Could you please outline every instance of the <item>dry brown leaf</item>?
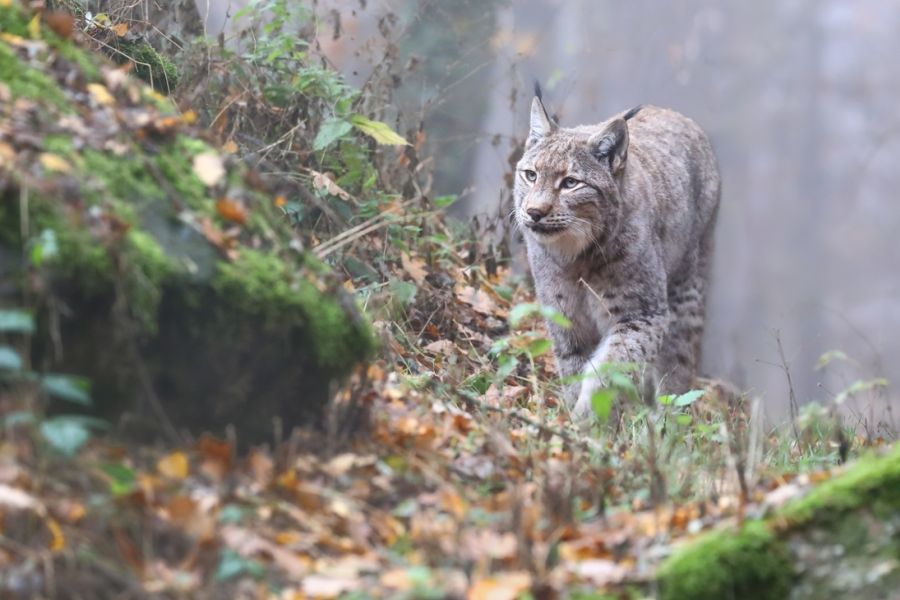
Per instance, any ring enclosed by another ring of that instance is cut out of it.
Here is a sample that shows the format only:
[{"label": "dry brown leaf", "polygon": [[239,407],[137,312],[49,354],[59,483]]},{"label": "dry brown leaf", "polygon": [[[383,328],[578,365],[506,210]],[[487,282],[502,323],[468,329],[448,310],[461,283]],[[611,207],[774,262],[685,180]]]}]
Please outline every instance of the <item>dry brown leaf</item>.
[{"label": "dry brown leaf", "polygon": [[467,600],[515,600],[521,594],[529,590],[531,586],[531,575],[525,572],[510,572],[508,573],[500,573],[488,578],[477,580],[470,588],[467,593]]},{"label": "dry brown leaf", "polygon": [[197,513],[197,504],[191,497],[184,495],[176,495],[169,500],[166,506],[166,512],[170,520],[177,524],[185,525],[191,521]]},{"label": "dry brown leaf", "polygon": [[250,455],[248,461],[251,472],[257,485],[264,488],[268,486],[272,481],[274,473],[274,464],[272,458],[266,453],[255,448]]},{"label": "dry brown leaf", "polygon": [[610,560],[600,559],[593,559],[576,563],[573,570],[580,577],[589,581],[598,587],[602,587],[619,583],[623,581],[628,572],[627,568]]},{"label": "dry brown leaf", "polygon": [[412,258],[405,252],[401,254],[401,264],[404,270],[417,284],[422,285],[425,283],[427,272],[425,262],[419,258]]},{"label": "dry brown leaf", "polygon": [[128,33],[129,27],[127,23],[118,23],[120,24],[113,25],[110,29],[119,37],[124,37]]},{"label": "dry brown leaf", "polygon": [[308,557],[295,554],[289,550],[267,540],[248,529],[232,525],[222,528],[221,537],[226,545],[242,556],[247,557],[253,557],[259,555],[270,557],[278,567],[291,577],[298,579],[307,575],[312,567],[312,562]]},{"label": "dry brown leaf", "polygon": [[48,27],[61,38],[66,39],[70,39],[74,31],[75,20],[73,15],[67,12],[59,11],[46,11],[43,18]]},{"label": "dry brown leaf", "polygon": [[327,464],[323,465],[323,469],[333,477],[338,477],[346,474],[351,469],[354,467],[357,457],[355,454],[349,453],[345,453],[334,457]]},{"label": "dry brown leaf", "polygon": [[199,441],[197,445],[197,453],[201,456],[202,460],[201,470],[215,480],[221,480],[231,467],[233,458],[233,450],[231,444],[225,441],[219,440],[208,434],[204,434]]},{"label": "dry brown leaf", "polygon": [[319,191],[324,191],[330,195],[336,196],[346,201],[352,200],[352,196],[338,185],[333,179],[331,173],[322,173],[312,169],[308,169],[312,176],[312,182],[315,189]]},{"label": "dry brown leaf", "polygon": [[193,171],[202,182],[209,187],[214,186],[220,182],[226,173],[221,157],[216,152],[204,152],[194,157],[193,164]]},{"label": "dry brown leaf", "polygon": [[403,592],[411,590],[414,584],[414,580],[410,576],[409,569],[401,568],[396,568],[385,572],[379,577],[380,584],[385,587],[394,590]]},{"label": "dry brown leaf", "polygon": [[458,349],[452,341],[448,340],[439,340],[432,342],[423,347],[423,350],[435,354],[443,354],[447,356],[451,356],[459,351]]},{"label": "dry brown leaf", "polygon": [[0,484],[0,506],[10,509],[19,510],[30,510],[40,515],[45,514],[46,510],[42,502],[35,497],[21,490],[6,485]]},{"label": "dry brown leaf", "polygon": [[303,579],[302,588],[303,594],[310,598],[323,599],[337,598],[343,594],[359,589],[361,585],[361,581],[357,578],[349,577],[334,576],[312,575]]},{"label": "dry brown leaf", "polygon": [[222,197],[216,203],[216,209],[218,214],[225,220],[241,225],[245,224],[247,220],[247,211],[243,204],[237,201]]},{"label": "dry brown leaf", "polygon": [[489,294],[480,289],[476,289],[470,286],[466,286],[456,291],[456,296],[459,301],[469,305],[475,310],[480,313],[489,316],[494,315],[498,310],[496,304]]}]

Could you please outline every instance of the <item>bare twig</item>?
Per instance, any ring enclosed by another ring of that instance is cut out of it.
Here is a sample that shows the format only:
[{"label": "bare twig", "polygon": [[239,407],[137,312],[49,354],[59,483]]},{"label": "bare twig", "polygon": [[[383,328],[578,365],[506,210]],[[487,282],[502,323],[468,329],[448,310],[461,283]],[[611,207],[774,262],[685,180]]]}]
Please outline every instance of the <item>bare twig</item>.
[{"label": "bare twig", "polygon": [[799,443],[800,439],[799,433],[797,427],[797,420],[799,413],[799,409],[793,384],[789,366],[785,356],[779,330],[775,330],[774,334],[781,363],[781,367],[785,374],[789,390],[789,403],[790,410],[792,431],[796,441]]}]

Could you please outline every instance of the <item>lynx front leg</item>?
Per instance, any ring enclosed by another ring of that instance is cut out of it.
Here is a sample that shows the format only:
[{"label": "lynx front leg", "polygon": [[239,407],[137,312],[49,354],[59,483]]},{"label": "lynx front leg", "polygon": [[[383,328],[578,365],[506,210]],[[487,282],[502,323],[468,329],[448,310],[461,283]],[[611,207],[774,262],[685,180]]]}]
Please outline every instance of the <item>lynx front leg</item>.
[{"label": "lynx front leg", "polygon": [[576,416],[583,417],[592,413],[592,395],[605,386],[600,370],[605,363],[633,363],[647,368],[654,362],[662,344],[669,322],[669,313],[664,307],[660,309],[623,317],[617,320],[586,363],[583,369],[585,377],[581,384],[580,392],[573,411]]}]

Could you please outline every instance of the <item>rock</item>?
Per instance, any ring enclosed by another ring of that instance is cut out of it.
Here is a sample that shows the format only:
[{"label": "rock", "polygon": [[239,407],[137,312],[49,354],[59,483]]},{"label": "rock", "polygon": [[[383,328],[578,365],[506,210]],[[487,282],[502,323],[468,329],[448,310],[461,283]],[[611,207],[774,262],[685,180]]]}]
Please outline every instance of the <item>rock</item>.
[{"label": "rock", "polygon": [[734,600],[769,599],[816,600],[824,598],[852,598],[862,600],[900,599],[900,444],[889,451],[862,458],[834,478],[818,485],[805,496],[789,502],[765,519],[748,521],[739,530],[723,529],[704,534],[680,548],[659,568],[658,575],[660,598],[666,600],[699,600],[729,598]]},{"label": "rock", "polygon": [[[203,139],[190,115],[181,116],[167,100],[94,54],[44,28],[36,40],[28,25],[31,17],[15,5],[0,8],[0,138],[0,255],[4,280],[0,306],[20,303],[23,289],[35,300],[39,330],[34,340],[32,363],[43,369],[89,376],[97,412],[112,420],[144,430],[158,431],[162,412],[178,428],[222,432],[228,424],[236,426],[241,442],[270,438],[276,416],[288,427],[316,419],[338,381],[373,353],[375,342],[370,326],[327,266],[297,248],[303,245],[259,177]],[[214,161],[223,171],[208,172]]]}]

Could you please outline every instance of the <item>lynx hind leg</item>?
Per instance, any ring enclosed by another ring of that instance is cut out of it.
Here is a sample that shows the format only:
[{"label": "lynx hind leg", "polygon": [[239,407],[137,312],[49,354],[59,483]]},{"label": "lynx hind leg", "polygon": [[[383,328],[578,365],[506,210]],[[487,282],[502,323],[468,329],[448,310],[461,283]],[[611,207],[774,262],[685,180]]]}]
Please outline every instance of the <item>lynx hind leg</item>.
[{"label": "lynx hind leg", "polygon": [[694,385],[700,358],[705,319],[706,294],[711,266],[714,225],[714,219],[708,226],[701,240],[693,267],[686,278],[670,290],[668,298],[671,320],[657,365],[660,378],[660,393],[682,393],[691,389]]},{"label": "lynx hind leg", "polygon": [[692,388],[698,367],[704,324],[706,280],[702,271],[698,270],[672,289],[669,295],[670,324],[662,347],[657,365],[660,379],[660,393],[682,393]]}]

